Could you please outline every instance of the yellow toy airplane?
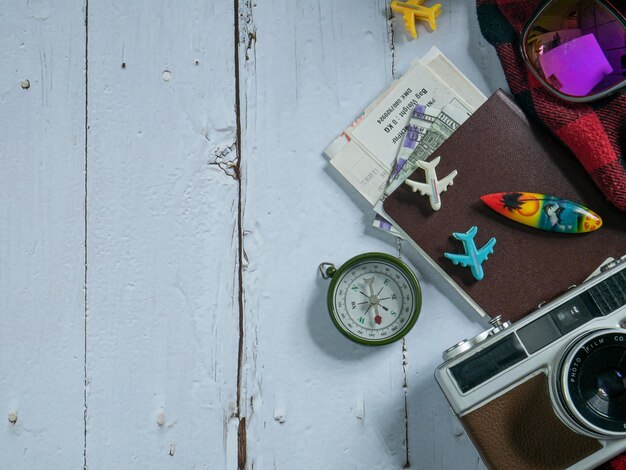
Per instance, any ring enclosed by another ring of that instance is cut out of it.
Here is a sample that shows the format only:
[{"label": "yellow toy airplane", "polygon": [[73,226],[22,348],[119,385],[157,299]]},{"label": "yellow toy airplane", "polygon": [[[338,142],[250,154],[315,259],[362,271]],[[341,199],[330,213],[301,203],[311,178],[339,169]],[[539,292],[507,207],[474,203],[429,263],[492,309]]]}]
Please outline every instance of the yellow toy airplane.
[{"label": "yellow toy airplane", "polygon": [[426,21],[432,30],[436,30],[436,18],[440,15],[442,4],[436,4],[431,7],[422,6],[425,0],[408,0],[404,1],[394,0],[391,3],[391,10],[404,16],[404,23],[406,28],[413,38],[417,38],[417,33],[415,24],[415,20]]}]

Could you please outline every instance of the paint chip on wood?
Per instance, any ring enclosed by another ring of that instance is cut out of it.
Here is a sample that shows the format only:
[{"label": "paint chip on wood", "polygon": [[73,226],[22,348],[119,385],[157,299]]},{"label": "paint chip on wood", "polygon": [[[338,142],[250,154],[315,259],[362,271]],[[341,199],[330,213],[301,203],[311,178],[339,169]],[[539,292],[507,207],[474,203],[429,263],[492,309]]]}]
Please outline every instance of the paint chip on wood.
[{"label": "paint chip on wood", "polygon": [[169,454],[170,456],[174,456],[175,452],[175,445],[173,444],[171,444],[169,450]]},{"label": "paint chip on wood", "polygon": [[365,421],[365,409],[364,400],[362,396],[357,399],[356,412],[356,418],[362,422],[364,423]]},{"label": "paint chip on wood", "polygon": [[162,410],[160,410],[156,417],[156,421],[159,426],[163,426],[165,423],[165,418],[164,411]]},{"label": "paint chip on wood", "polygon": [[465,432],[464,430],[458,421],[458,420],[455,419],[453,422],[452,427],[454,436],[459,437],[465,434]]},{"label": "paint chip on wood", "polygon": [[8,415],[8,420],[11,424],[15,424],[17,421],[17,413],[14,411],[10,411]]},{"label": "paint chip on wood", "polygon": [[26,90],[30,88],[30,81],[27,79],[21,81],[21,87]]},{"label": "paint chip on wood", "polygon": [[30,16],[36,20],[43,21],[49,18],[52,13],[54,4],[53,0],[31,0],[26,2],[27,10]]},{"label": "paint chip on wood", "polygon": [[285,414],[284,410],[280,408],[276,408],[274,411],[273,417],[275,421],[282,425],[286,422]]},{"label": "paint chip on wood", "polygon": [[167,69],[163,71],[162,76],[163,80],[166,81],[170,81],[171,79],[171,72]]}]

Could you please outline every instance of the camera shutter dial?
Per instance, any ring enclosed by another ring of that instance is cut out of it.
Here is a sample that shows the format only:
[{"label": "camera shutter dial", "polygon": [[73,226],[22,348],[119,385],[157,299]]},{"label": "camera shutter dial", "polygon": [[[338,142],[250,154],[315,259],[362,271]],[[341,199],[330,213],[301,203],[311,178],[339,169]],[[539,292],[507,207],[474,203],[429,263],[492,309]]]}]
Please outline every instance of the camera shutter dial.
[{"label": "camera shutter dial", "polygon": [[445,350],[442,354],[443,360],[446,361],[450,360],[472,349],[486,339],[502,331],[511,326],[511,322],[509,321],[502,323],[500,314],[496,317],[492,318],[489,322],[493,327],[470,339],[465,339],[453,346]]}]

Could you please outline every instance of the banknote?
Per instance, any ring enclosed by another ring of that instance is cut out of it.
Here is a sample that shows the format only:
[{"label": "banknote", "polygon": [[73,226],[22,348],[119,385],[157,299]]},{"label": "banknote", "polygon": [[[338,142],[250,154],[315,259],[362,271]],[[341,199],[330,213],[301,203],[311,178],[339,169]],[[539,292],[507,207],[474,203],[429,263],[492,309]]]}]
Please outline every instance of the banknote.
[{"label": "banknote", "polygon": [[418,103],[412,113],[408,123],[407,128],[403,142],[398,152],[390,180],[396,179],[398,175],[421,139],[434,121],[435,121],[440,110],[434,107],[427,107],[426,105]]},{"label": "banknote", "polygon": [[403,238],[400,232],[388,221],[382,216],[376,213],[372,226],[381,230],[389,233],[400,238]]},{"label": "banknote", "polygon": [[[395,169],[379,202],[373,206],[377,214],[372,225],[379,229],[401,237],[400,233],[381,215],[382,204],[388,195],[400,186],[417,168],[417,161],[427,159],[473,112],[458,102],[453,101],[440,110],[433,109],[433,114],[438,113],[429,122],[424,134],[420,135],[413,150],[407,158],[405,157],[406,153],[401,154],[405,160],[397,171]],[[400,160],[401,148],[398,159]]]},{"label": "banknote", "polygon": [[390,180],[384,192],[382,199],[383,200],[405,181],[417,168],[417,162],[429,158],[436,150],[459,126],[465,122],[472,112],[459,102],[454,100],[443,107],[424,135],[419,141],[415,148],[403,166],[398,172],[395,178]]},{"label": "banknote", "polygon": [[[396,178],[406,163],[420,141],[437,117],[441,111],[433,106],[429,107],[418,103],[415,107],[409,119],[403,143],[398,152],[394,166],[387,185]],[[402,238],[400,232],[380,214],[376,214],[372,225],[376,228]],[[383,198],[387,196],[383,195]]]}]

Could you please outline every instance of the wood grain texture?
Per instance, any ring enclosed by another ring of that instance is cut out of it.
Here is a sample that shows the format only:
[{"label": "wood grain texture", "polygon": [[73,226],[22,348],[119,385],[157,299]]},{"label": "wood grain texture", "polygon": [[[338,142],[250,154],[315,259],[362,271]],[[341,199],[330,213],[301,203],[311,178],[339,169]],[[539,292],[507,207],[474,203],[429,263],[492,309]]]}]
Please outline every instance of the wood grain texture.
[{"label": "wood grain texture", "polygon": [[[355,9],[354,4],[314,2],[304,4],[282,1],[247,8],[256,39],[244,65],[241,85],[246,106],[242,159],[245,186],[244,247],[249,263],[244,273],[246,327],[245,331],[248,468],[262,469],[317,468],[401,468],[405,462],[402,343],[374,350],[348,342],[332,325],[325,305],[328,282],[321,279],[317,268],[321,261],[332,261],[338,265],[362,251],[395,251],[395,246],[369,228],[370,217],[361,201],[346,193],[347,186],[321,156],[321,150],[382,90],[391,77],[384,2],[369,2]],[[281,16],[281,27],[276,26],[276,11]]]},{"label": "wood grain texture", "polygon": [[[248,468],[297,468],[306,460],[306,468],[400,468],[407,465],[417,468],[482,468],[476,453],[450,411],[432,376],[445,348],[485,328],[472,317],[466,316],[441,293],[446,290],[433,271],[423,270],[424,306],[420,321],[403,342],[375,350],[349,344],[332,327],[324,304],[328,283],[320,279],[315,269],[320,260],[340,263],[363,251],[398,253],[394,240],[371,229],[371,211],[355,192],[319,158],[319,153],[395,76],[399,76],[415,56],[424,54],[435,41],[486,94],[504,83],[493,53],[481,48],[462,51],[479,34],[472,1],[448,5],[436,36],[422,30],[420,40],[407,43],[396,19],[389,21],[385,1],[359,5],[313,3],[297,6],[289,2],[274,2],[271,9],[261,4],[247,9],[255,41],[244,62],[245,80],[242,87],[247,109],[242,153],[246,194],[244,220],[244,245],[250,264],[244,275],[246,307],[246,381]],[[281,11],[284,27],[276,29],[275,10]]]},{"label": "wood grain texture", "polygon": [[87,463],[90,470],[112,468],[235,468],[237,464],[237,413],[238,277],[238,184],[228,163],[236,161],[236,141],[233,10],[232,2],[188,2],[184,8],[172,2],[94,2],[89,6],[88,197],[88,283],[87,353],[88,379]]},{"label": "wood grain texture", "polygon": [[84,31],[82,6],[72,1],[33,1],[3,6],[0,16],[0,61],[3,71],[0,82],[0,223],[0,467],[8,469],[61,468],[82,468],[84,443],[83,407],[84,347],[84,209]]}]

